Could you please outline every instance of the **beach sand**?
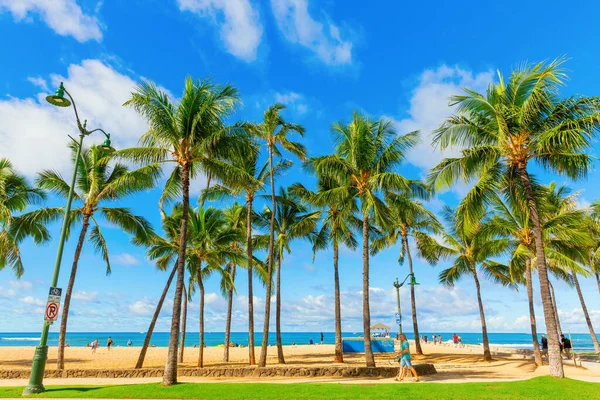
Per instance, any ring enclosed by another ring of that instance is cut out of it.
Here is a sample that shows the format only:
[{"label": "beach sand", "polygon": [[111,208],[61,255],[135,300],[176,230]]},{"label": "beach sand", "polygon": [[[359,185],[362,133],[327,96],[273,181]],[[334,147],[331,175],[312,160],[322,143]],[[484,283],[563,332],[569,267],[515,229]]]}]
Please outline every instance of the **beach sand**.
[{"label": "beach sand", "polygon": [[[452,345],[435,345],[422,343],[424,355],[420,356],[413,355],[413,363],[433,363],[439,374],[425,378],[429,381],[446,381],[450,382],[508,380],[526,379],[548,374],[547,366],[537,368],[532,359],[511,349],[492,349],[495,361],[489,362],[482,361],[480,346],[466,346],[458,349]],[[104,347],[100,347],[93,355],[90,348],[78,347],[69,347],[65,349],[66,369],[133,368],[139,355],[140,347],[115,347],[109,351]],[[301,345],[299,346],[283,346],[287,365],[308,366],[332,365],[334,345]],[[0,347],[0,369],[30,369],[34,347]],[[210,347],[204,350],[205,367],[217,366],[222,367],[227,366],[236,367],[248,365],[248,348],[230,348],[230,363],[222,363],[224,348]],[[144,367],[164,367],[168,348],[148,348]],[[587,380],[596,380],[599,372],[570,366],[564,366],[568,377]],[[196,367],[198,348],[185,348],[183,367]],[[398,366],[393,353],[375,354],[377,366]],[[360,354],[344,354],[345,365],[364,365],[364,357]],[[46,369],[56,369],[57,347],[50,347]],[[268,365],[277,366],[277,351],[275,346],[269,346]],[[256,347],[257,361],[260,354],[260,348]]]}]

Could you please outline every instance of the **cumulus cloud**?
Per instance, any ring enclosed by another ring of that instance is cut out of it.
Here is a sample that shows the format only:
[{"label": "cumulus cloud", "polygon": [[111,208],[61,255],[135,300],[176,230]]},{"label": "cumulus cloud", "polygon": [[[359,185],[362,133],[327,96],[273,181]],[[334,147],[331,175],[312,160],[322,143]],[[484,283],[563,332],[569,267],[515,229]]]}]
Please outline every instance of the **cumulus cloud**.
[{"label": "cumulus cloud", "polygon": [[408,111],[409,117],[397,122],[397,129],[399,133],[407,133],[417,130],[421,131],[421,141],[414,149],[407,154],[407,160],[412,164],[427,171],[437,165],[441,160],[459,154],[456,150],[441,151],[432,147],[433,131],[438,128],[445,119],[454,113],[454,108],[449,106],[449,96],[462,93],[462,89],[466,87],[479,92],[484,92],[494,75],[491,71],[486,71],[475,74],[471,71],[460,68],[443,65],[438,68],[424,71],[420,77],[418,86],[413,90]]},{"label": "cumulus cloud", "polygon": [[114,263],[123,265],[127,266],[131,266],[140,264],[140,260],[139,260],[134,256],[128,253],[122,253],[112,257]]},{"label": "cumulus cloud", "polygon": [[95,301],[97,298],[97,291],[89,291],[91,292],[83,291],[76,291],[72,296],[73,299],[77,299],[78,300],[92,302],[90,301]]},{"label": "cumulus cloud", "polygon": [[23,280],[18,280],[20,281],[10,281],[9,284],[12,288],[22,290],[31,290],[33,286],[31,282]]},{"label": "cumulus cloud", "polygon": [[[151,315],[154,313],[156,306],[155,304],[151,304],[148,299],[139,300],[128,306],[129,311],[133,312],[134,314],[141,315]],[[164,304],[163,307],[164,309]]]},{"label": "cumulus cloud", "polygon": [[84,13],[75,0],[0,0],[0,13],[5,12],[10,12],[15,20],[19,22],[24,21],[31,22],[31,15],[37,15],[53,30],[58,34],[62,36],[71,36],[80,42],[85,42],[89,40],[101,41],[102,37],[102,33],[98,19],[94,16],[91,16]]},{"label": "cumulus cloud", "polygon": [[41,306],[45,304],[41,299],[33,297],[34,296],[26,296],[20,299],[21,302],[26,304],[33,305]]},{"label": "cumulus cloud", "polygon": [[271,0],[271,7],[279,29],[285,39],[292,43],[298,44],[309,49],[314,52],[318,59],[329,65],[343,65],[352,63],[352,49],[353,45],[351,41],[346,39],[342,39],[339,27],[325,17],[325,22],[320,22],[314,19],[310,14],[308,10],[309,5],[308,0]]},{"label": "cumulus cloud", "polygon": [[32,84],[37,87],[46,92],[49,92],[50,90],[48,87],[47,82],[46,80],[40,77],[28,77],[27,80]]},{"label": "cumulus cloud", "polygon": [[[70,171],[69,136],[77,137],[78,133],[72,108],[60,108],[52,106],[45,101],[46,91],[33,98],[22,99],[13,97],[0,101],[0,144],[2,155],[11,159],[16,169],[28,176],[32,177],[42,169],[54,169],[63,173]],[[99,60],[85,60],[78,64],[71,64],[68,68],[66,77],[56,74],[50,76],[51,87],[57,87],[62,80],[67,89],[75,99],[81,120],[87,119],[88,128],[100,127],[112,134],[111,138],[116,149],[135,145],[139,136],[147,130],[147,124],[135,111],[121,106],[130,96],[136,82]],[[101,133],[97,133],[86,139],[86,144],[101,143],[104,139]]]},{"label": "cumulus cloud", "polygon": [[178,0],[178,6],[181,11],[189,11],[196,14],[201,17],[211,19],[215,25],[220,26],[220,37],[224,45],[228,52],[236,57],[248,62],[256,59],[258,49],[263,31],[258,12],[252,5],[250,0]]},{"label": "cumulus cloud", "polygon": [[275,102],[281,103],[285,105],[289,108],[295,111],[299,114],[305,114],[308,110],[308,106],[306,100],[303,95],[292,91],[288,92],[280,93],[279,92],[275,93]]}]

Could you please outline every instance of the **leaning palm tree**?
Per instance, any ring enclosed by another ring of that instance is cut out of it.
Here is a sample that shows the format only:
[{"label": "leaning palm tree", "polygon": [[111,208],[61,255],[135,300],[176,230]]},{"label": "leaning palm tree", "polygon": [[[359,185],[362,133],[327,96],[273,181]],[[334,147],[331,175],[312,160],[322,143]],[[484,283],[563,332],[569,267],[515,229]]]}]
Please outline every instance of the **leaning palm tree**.
[{"label": "leaning palm tree", "polygon": [[452,289],[458,280],[465,276],[471,276],[475,284],[482,330],[483,346],[483,361],[492,361],[489,343],[486,322],[481,292],[478,269],[488,278],[505,286],[512,284],[509,268],[492,260],[496,257],[501,256],[510,250],[510,241],[505,238],[499,237],[486,228],[482,220],[470,223],[463,216],[446,206],[443,212],[445,221],[448,229],[442,233],[443,244],[431,243],[431,252],[440,257],[451,259],[452,266],[442,271],[439,276],[439,281]]},{"label": "leaning palm tree", "polygon": [[595,276],[598,288],[600,294],[600,201],[597,201],[592,204],[591,209],[591,214],[590,216],[591,220],[595,239],[595,243],[590,249],[588,265],[590,269]]},{"label": "leaning palm tree", "polygon": [[[274,173],[275,167],[273,162],[274,156],[281,156],[278,146],[282,147],[286,150],[302,160],[306,159],[306,150],[302,144],[289,140],[288,135],[293,132],[303,135],[304,129],[302,126],[285,121],[281,115],[281,111],[285,109],[285,105],[277,103],[269,107],[264,113],[264,118],[262,122],[254,127],[254,134],[259,138],[264,141],[268,150],[269,158],[269,172],[271,191],[271,209],[276,209]],[[266,364],[268,344],[268,338],[270,315],[270,303],[272,288],[272,280],[274,256],[274,236],[275,214],[273,213],[271,217],[269,232],[268,266],[267,273],[267,283],[265,301],[265,312],[261,352],[259,363],[259,367],[264,367]]]},{"label": "leaning palm tree", "polygon": [[[108,150],[101,146],[93,146],[88,149],[82,149],[79,159],[75,159],[78,145],[73,144],[71,148],[75,166],[78,170],[78,178],[74,191],[74,200],[80,203],[80,207],[74,210],[69,220],[71,225],[81,222],[81,229],[74,255],[69,281],[66,289],[60,328],[57,361],[57,370],[64,370],[64,348],[71,298],[78,268],[78,264],[83,246],[90,228],[88,239],[93,245],[95,251],[101,255],[106,265],[106,273],[111,274],[108,247],[97,219],[97,214],[140,240],[146,240],[154,233],[149,223],[144,217],[134,215],[128,208],[111,207],[106,204],[123,198],[131,194],[144,191],[153,187],[160,176],[160,170],[154,164],[130,172],[127,166],[117,163],[112,164],[112,150]],[[58,196],[67,197],[70,189],[69,185],[57,171],[45,170],[40,173],[37,179],[37,185]],[[54,217],[60,216],[61,207],[54,210]]]},{"label": "leaning palm tree", "polygon": [[389,211],[380,196],[383,191],[401,191],[406,193],[417,192],[421,189],[395,171],[404,158],[406,152],[417,143],[419,133],[415,132],[403,135],[396,135],[391,119],[381,118],[377,122],[355,112],[349,125],[339,122],[332,125],[335,147],[335,154],[311,159],[311,165],[319,176],[340,182],[339,186],[320,192],[316,196],[319,203],[326,204],[342,202],[349,198],[359,198],[361,203],[363,243],[363,327],[366,365],[371,368],[375,366],[370,337],[369,274],[369,240],[371,220],[377,225],[387,227],[390,215]]},{"label": "leaning palm tree", "polygon": [[190,215],[189,247],[187,265],[190,272],[190,297],[194,294],[195,286],[198,286],[200,296],[199,303],[200,312],[199,335],[199,348],[198,367],[203,367],[205,289],[204,284],[207,278],[214,273],[218,273],[225,278],[229,286],[233,285],[231,276],[223,267],[228,263],[238,263],[243,262],[243,253],[241,249],[231,246],[244,238],[240,230],[227,226],[223,211],[212,207],[200,208]]},{"label": "leaning palm tree", "polygon": [[181,312],[181,301],[183,289],[186,257],[186,236],[188,220],[190,178],[207,171],[206,162],[214,158],[225,158],[230,151],[239,141],[239,137],[234,130],[225,129],[225,118],[231,115],[239,101],[237,90],[229,85],[216,85],[207,80],[197,82],[188,77],[185,82],[183,94],[177,102],[173,101],[166,92],[158,88],[154,83],[146,81],[139,84],[125,105],[132,107],[148,121],[150,128],[139,140],[141,147],[124,150],[118,153],[123,157],[142,164],[163,163],[174,163],[175,167],[166,183],[162,198],[169,201],[181,196],[182,204],[182,219],[179,233],[178,268],[172,315],[168,354],[162,384],[166,386],[177,383],[177,354]]},{"label": "leaning palm tree", "polygon": [[[333,251],[334,289],[335,348],[334,363],[343,363],[341,316],[341,307],[339,273],[339,249],[341,244],[354,251],[358,245],[354,231],[363,224],[356,216],[358,209],[356,198],[350,196],[330,203],[321,204],[316,193],[309,190],[301,184],[297,183],[289,187],[289,192],[311,206],[320,209],[321,225],[313,239],[313,263],[317,251],[326,249],[331,244]],[[318,191],[325,191],[337,186],[337,183],[320,177],[318,184]]]},{"label": "leaning palm tree", "polygon": [[8,267],[12,269],[16,277],[20,278],[24,272],[19,245],[26,237],[31,236],[38,245],[48,240],[50,236],[40,218],[33,218],[34,214],[16,215],[32,205],[36,205],[46,198],[42,190],[30,186],[26,179],[14,169],[11,162],[5,158],[0,158],[0,270]]},{"label": "leaning palm tree", "polygon": [[557,377],[564,377],[558,337],[552,304],[539,214],[529,170],[532,163],[536,163],[543,168],[574,179],[585,177],[592,164],[592,158],[587,153],[591,147],[592,140],[600,126],[600,99],[593,97],[573,97],[562,99],[557,94],[566,76],[562,67],[565,59],[558,59],[551,62],[523,66],[513,71],[507,80],[498,72],[498,83],[490,84],[486,93],[482,94],[467,89],[465,95],[451,97],[451,105],[457,105],[457,114],[451,117],[437,130],[433,143],[441,148],[457,147],[462,149],[459,157],[445,159],[432,170],[429,181],[438,189],[451,186],[456,181],[479,180],[463,202],[464,209],[476,211],[473,215],[465,215],[470,219],[482,212],[488,194],[496,191],[503,180],[522,183],[528,206],[530,210],[536,248],[536,260],[545,319],[548,334],[550,375]]},{"label": "leaning palm tree", "polygon": [[[276,198],[277,204],[274,214],[275,223],[274,226],[275,236],[274,243],[275,247],[276,271],[276,344],[278,352],[278,362],[285,365],[281,335],[281,266],[285,253],[291,254],[290,244],[295,240],[302,239],[309,239],[315,236],[315,228],[320,216],[318,212],[310,212],[283,188],[280,188],[279,194]],[[264,211],[259,216],[257,223],[258,227],[265,228],[269,227],[273,216],[272,208],[265,207]]]},{"label": "leaning palm tree", "polygon": [[[414,241],[419,255],[433,265],[438,261],[436,254],[430,251],[435,240],[431,235],[441,233],[442,226],[435,215],[416,199],[409,196],[393,193],[386,193],[385,202],[390,210],[391,220],[390,228],[383,231],[383,236],[373,241],[372,248],[373,254],[392,246],[400,240],[400,249],[398,262],[401,266],[406,258],[408,262],[409,274],[413,275],[413,262],[409,242],[409,237]],[[417,317],[415,290],[414,285],[410,285],[413,328],[416,354],[423,354],[421,349]]]},{"label": "leaning palm tree", "polygon": [[[256,260],[253,254],[253,209],[255,197],[265,190],[266,182],[270,176],[269,161],[261,165],[257,162],[259,158],[258,145],[254,142],[250,142],[246,150],[233,154],[229,161],[212,159],[212,167],[218,171],[223,185],[219,184],[213,186],[206,191],[205,197],[212,200],[238,196],[244,196],[246,211],[246,258],[248,278],[248,339],[249,365],[255,365],[254,324],[253,291],[253,275],[258,272],[260,276],[262,269],[257,270],[255,266]],[[282,160],[275,164],[273,174],[277,175],[288,169],[291,165],[290,161]],[[266,282],[265,278],[260,278]]]}]

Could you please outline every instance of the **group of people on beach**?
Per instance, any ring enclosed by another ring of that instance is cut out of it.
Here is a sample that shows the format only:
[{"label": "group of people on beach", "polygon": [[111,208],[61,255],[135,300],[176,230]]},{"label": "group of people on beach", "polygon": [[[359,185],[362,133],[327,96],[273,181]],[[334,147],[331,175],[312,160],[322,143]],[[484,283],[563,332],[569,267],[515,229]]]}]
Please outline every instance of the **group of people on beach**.
[{"label": "group of people on beach", "polygon": [[[455,333],[454,332],[452,341],[455,347],[464,347],[461,336]],[[443,343],[443,339],[441,334],[437,335],[434,332],[432,335],[431,342],[435,345],[442,345]],[[429,343],[429,339],[428,335],[420,335],[420,340],[425,343]]]},{"label": "group of people on beach", "polygon": [[[561,354],[565,354],[567,359],[571,360],[572,345],[571,340],[565,337],[564,334],[560,334],[560,350]],[[541,334],[541,347],[542,356],[548,357],[548,341],[545,335]]]}]

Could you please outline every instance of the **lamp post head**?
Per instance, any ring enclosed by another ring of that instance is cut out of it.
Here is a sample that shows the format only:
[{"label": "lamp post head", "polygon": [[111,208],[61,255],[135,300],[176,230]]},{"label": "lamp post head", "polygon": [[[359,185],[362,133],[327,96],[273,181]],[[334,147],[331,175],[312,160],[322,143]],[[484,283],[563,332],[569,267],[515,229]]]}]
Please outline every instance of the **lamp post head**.
[{"label": "lamp post head", "polygon": [[71,103],[69,99],[65,97],[64,98],[65,91],[64,87],[62,82],[61,82],[58,89],[56,91],[54,95],[50,95],[46,97],[46,101],[51,104],[55,106],[62,107],[67,107],[71,105]]},{"label": "lamp post head", "polygon": [[103,143],[102,148],[107,151],[115,151],[115,150],[111,145],[110,134],[106,134],[106,138],[104,142]]},{"label": "lamp post head", "polygon": [[415,285],[419,285],[419,284],[416,280],[414,274],[411,274],[411,278],[410,285],[415,286]]}]

